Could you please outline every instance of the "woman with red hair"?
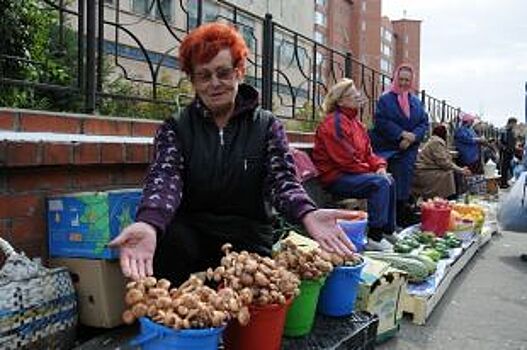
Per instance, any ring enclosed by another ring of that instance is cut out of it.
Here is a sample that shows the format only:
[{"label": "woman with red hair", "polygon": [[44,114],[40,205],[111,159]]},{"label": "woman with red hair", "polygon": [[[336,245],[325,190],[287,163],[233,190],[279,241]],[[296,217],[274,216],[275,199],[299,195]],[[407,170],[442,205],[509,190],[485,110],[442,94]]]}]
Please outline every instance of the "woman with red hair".
[{"label": "woman with red hair", "polygon": [[370,135],[374,152],[388,161],[388,170],[395,179],[397,194],[397,219],[399,226],[404,227],[414,223],[409,202],[415,164],[419,145],[428,131],[428,117],[418,97],[413,94],[414,69],[408,64],[402,64],[395,71],[390,90],[379,98],[374,117],[374,127]]},{"label": "woman with red hair", "polygon": [[294,166],[283,126],[278,119],[258,106],[259,94],[253,87],[242,83],[248,50],[242,36],[231,26],[219,22],[201,26],[190,33],[181,44],[179,61],[184,72],[188,75],[196,94],[195,99],[178,116],[166,120],[157,131],[155,138],[155,156],[145,179],[142,199],[136,215],[136,222],[124,229],[110,245],[120,248],[121,265],[124,275],[135,279],[155,273],[156,277],[168,279],[177,285],[188,278],[189,274],[218,265],[222,255],[220,248],[226,242],[232,243],[235,249],[269,255],[275,240],[271,230],[271,217],[269,207],[273,206],[290,221],[301,222],[309,233],[324,249],[346,255],[351,254],[354,247],[345,234],[336,224],[336,219],[353,219],[353,212],[317,209],[296,178]]}]

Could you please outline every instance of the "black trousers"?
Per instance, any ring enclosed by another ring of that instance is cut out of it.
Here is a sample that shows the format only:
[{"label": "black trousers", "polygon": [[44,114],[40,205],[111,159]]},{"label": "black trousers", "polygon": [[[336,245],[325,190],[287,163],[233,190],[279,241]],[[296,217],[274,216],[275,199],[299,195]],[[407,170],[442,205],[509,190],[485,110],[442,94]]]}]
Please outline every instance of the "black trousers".
[{"label": "black trousers", "polygon": [[500,156],[500,172],[501,176],[500,183],[501,186],[507,186],[509,178],[510,178],[511,170],[511,163],[514,156],[514,153],[502,152]]},{"label": "black trousers", "polygon": [[224,255],[221,249],[222,245],[228,242],[232,244],[235,251],[247,250],[265,256],[269,256],[271,252],[271,244],[261,244],[250,230],[245,231],[245,234],[222,235],[218,234],[217,227],[211,227],[206,223],[195,218],[189,218],[182,216],[178,216],[171,223],[162,237],[158,238],[154,259],[154,277],[168,279],[174,287],[178,286],[187,279],[192,273],[205,271],[210,267],[214,269],[220,265],[221,259]]}]

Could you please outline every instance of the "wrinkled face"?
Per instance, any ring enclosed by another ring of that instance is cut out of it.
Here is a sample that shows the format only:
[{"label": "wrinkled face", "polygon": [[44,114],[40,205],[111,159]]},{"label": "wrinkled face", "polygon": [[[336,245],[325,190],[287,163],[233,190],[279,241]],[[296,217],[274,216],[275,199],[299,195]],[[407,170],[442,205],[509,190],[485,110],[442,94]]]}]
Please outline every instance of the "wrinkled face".
[{"label": "wrinkled face", "polygon": [[345,108],[350,108],[355,109],[359,108],[366,102],[366,98],[358,91],[354,85],[352,85],[345,90],[338,102],[338,106]]},{"label": "wrinkled face", "polygon": [[403,68],[399,71],[398,82],[398,83],[401,89],[406,90],[410,89],[411,87],[412,78],[412,74],[411,70]]},{"label": "wrinkled face", "polygon": [[195,65],[191,77],[191,81],[196,92],[199,97],[208,109],[213,113],[220,113],[231,108],[234,104],[238,89],[238,86],[241,80],[241,75],[239,70],[233,66],[233,61],[231,53],[229,49],[223,49],[210,61],[207,63]]}]

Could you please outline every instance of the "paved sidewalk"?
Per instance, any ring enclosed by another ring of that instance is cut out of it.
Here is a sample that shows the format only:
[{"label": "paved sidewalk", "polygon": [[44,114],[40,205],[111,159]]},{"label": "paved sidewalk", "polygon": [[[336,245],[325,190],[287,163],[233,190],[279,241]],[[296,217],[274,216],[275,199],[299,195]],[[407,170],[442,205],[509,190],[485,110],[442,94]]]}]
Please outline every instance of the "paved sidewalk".
[{"label": "paved sidewalk", "polygon": [[424,326],[413,325],[409,319],[405,318],[400,332],[396,337],[376,348],[383,350],[393,349],[410,350],[437,350],[441,349],[456,350],[486,350],[527,349],[527,262],[520,261],[520,253],[527,253],[527,233],[504,232],[497,235],[485,246],[476,255],[456,278]]}]

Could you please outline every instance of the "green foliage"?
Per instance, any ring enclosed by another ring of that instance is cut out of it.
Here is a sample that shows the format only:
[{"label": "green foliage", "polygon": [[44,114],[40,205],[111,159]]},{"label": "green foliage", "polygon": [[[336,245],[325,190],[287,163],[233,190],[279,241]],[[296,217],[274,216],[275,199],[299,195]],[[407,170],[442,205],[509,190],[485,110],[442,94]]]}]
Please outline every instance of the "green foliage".
[{"label": "green foliage", "polygon": [[[306,102],[296,111],[295,116],[296,121],[296,126],[292,126],[291,130],[305,132],[314,132],[319,123],[322,119],[324,117],[324,113],[320,107],[314,107],[310,102]],[[314,119],[313,116],[313,108],[314,110]]]},{"label": "green foliage", "polygon": [[[35,0],[20,0],[16,1],[0,0],[0,45],[3,54],[10,57],[0,59],[0,73],[4,77],[28,82],[43,83],[64,86],[72,85],[76,76],[76,33],[65,25],[62,30],[63,42],[59,43],[59,15],[57,10],[45,7],[41,1]],[[69,92],[46,91],[11,85],[0,85],[0,105],[18,108],[49,109],[56,110],[76,110],[79,106],[78,97]]]},{"label": "green foliage", "polygon": [[[150,102],[114,97],[116,98],[107,98],[102,101],[98,110],[100,114],[122,117],[142,118],[151,119],[158,119],[162,120],[175,113],[182,107],[189,103],[193,95],[191,84],[186,80],[181,81],[178,86],[171,86],[167,76],[161,78],[161,84],[158,85],[156,93],[156,100],[166,102]],[[108,81],[103,84],[103,91],[108,94],[126,97],[130,96],[147,99],[152,99],[152,84],[147,84],[135,83],[120,76],[118,76],[113,79]]]}]

